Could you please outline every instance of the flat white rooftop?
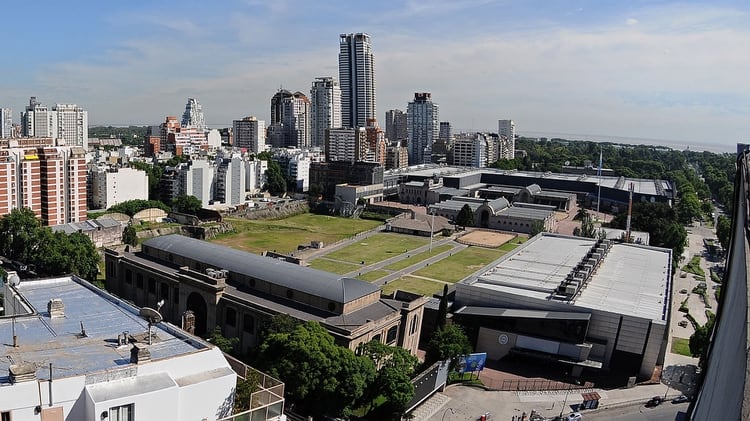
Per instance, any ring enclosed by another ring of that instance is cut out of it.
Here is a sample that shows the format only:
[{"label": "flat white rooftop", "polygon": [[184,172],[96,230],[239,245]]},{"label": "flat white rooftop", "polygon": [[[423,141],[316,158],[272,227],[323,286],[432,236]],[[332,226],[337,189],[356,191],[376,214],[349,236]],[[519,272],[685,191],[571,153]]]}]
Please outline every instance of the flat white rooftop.
[{"label": "flat white rooftop", "polygon": [[[568,303],[578,307],[601,310],[662,321],[666,318],[671,259],[671,250],[631,244],[614,243],[598,267],[578,294]],[[547,301],[552,300],[557,288],[566,277],[586,256],[597,240],[593,239],[544,233],[531,239],[513,252],[492,263],[490,268],[475,278],[469,278],[465,282],[473,286]]]}]

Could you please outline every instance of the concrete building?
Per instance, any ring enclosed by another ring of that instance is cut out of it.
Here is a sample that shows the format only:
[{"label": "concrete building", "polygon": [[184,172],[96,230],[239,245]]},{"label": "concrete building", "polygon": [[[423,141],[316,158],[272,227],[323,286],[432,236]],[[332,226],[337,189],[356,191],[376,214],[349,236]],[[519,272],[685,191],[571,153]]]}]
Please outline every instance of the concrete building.
[{"label": "concrete building", "polygon": [[408,138],[407,121],[407,115],[402,110],[394,109],[386,112],[385,116],[386,138],[390,145],[397,144],[400,146],[406,147]]},{"label": "concrete building", "polygon": [[255,159],[255,160],[245,160],[246,171],[245,169],[246,180],[245,185],[248,192],[254,194],[260,191],[267,182],[266,172],[268,168],[268,161]]},{"label": "concrete building", "polygon": [[13,209],[26,207],[31,209],[44,225],[57,225],[73,222],[85,221],[87,209],[87,171],[85,161],[85,150],[79,147],[31,146],[32,145],[53,145],[52,139],[40,139],[33,138],[13,142],[22,147],[0,148],[0,215],[8,214]]},{"label": "concrete building", "polygon": [[325,130],[329,128],[337,128],[342,127],[341,104],[341,90],[338,81],[332,77],[318,77],[313,81],[310,93],[311,113],[311,147],[325,148]]},{"label": "concrete building", "polygon": [[52,231],[61,231],[67,234],[79,232],[87,236],[97,248],[104,247],[114,246],[122,244],[122,236],[125,225],[126,224],[111,217],[109,213],[93,220],[88,220],[81,222],[73,222],[61,225],[51,226]]},{"label": "concrete building", "polygon": [[[232,408],[238,375],[233,369],[233,364],[245,374],[246,365],[230,363],[218,348],[166,322],[149,323],[145,316],[158,312],[146,312],[75,277],[61,277],[6,283],[3,289],[5,314],[0,320],[1,336],[15,339],[0,344],[3,357],[0,361],[0,416],[4,420],[138,420],[152,419],[193,420],[197,419],[234,420]],[[268,399],[261,403],[254,399],[254,406],[243,413],[244,419],[279,420],[283,410],[283,383],[258,372],[264,382],[260,389]],[[184,304],[187,296],[176,293],[165,301],[161,311]],[[157,308],[157,301],[147,303]]]},{"label": "concrete building", "polygon": [[205,121],[204,115],[200,104],[196,98],[188,98],[182,118],[181,125],[184,128],[193,128],[200,132],[204,132],[208,131]]},{"label": "concrete building", "polygon": [[404,168],[408,167],[408,150],[405,146],[400,146],[400,143],[396,143],[388,146],[386,148],[385,169],[387,170]]},{"label": "concrete building", "polygon": [[212,163],[204,159],[197,159],[187,163],[180,164],[177,169],[179,190],[179,194],[190,195],[194,196],[199,199],[204,207],[207,207],[214,198],[214,180],[216,168]]},{"label": "concrete building", "polygon": [[514,159],[515,155],[515,125],[513,120],[498,120],[498,135],[500,136],[501,140],[498,159]]},{"label": "concrete building", "polygon": [[522,203],[515,203],[511,205],[506,199],[501,198],[490,201],[485,199],[470,197],[455,197],[429,206],[428,213],[433,213],[455,221],[460,210],[467,205],[472,209],[474,225],[476,227],[512,232],[530,234],[537,228],[548,232],[554,232],[557,226],[553,206],[533,205]]},{"label": "concrete building", "polygon": [[383,167],[377,163],[359,162],[334,161],[330,162],[312,162],[310,168],[310,184],[318,187],[325,200],[333,201],[335,198],[335,186],[339,184],[366,185],[382,184],[383,180]]},{"label": "concrete building", "polygon": [[13,133],[13,127],[12,110],[9,108],[0,108],[0,138],[10,138]]},{"label": "concrete building", "polygon": [[241,157],[237,155],[229,157],[217,158],[217,164],[215,172],[214,200],[226,205],[235,205],[244,203],[246,199],[246,167]]},{"label": "concrete building", "polygon": [[29,103],[22,115],[23,137],[54,138],[59,146],[78,146],[88,148],[88,112],[74,104],[57,104],[51,109],[37,101],[35,97],[31,97]]},{"label": "concrete building", "polygon": [[365,127],[368,119],[376,119],[376,94],[375,67],[370,36],[365,33],[340,34],[339,69],[339,78],[341,89],[342,113],[342,127]]},{"label": "concrete building", "polygon": [[446,121],[441,121],[439,124],[439,132],[438,139],[449,141],[452,140],[453,136],[452,126],[450,122]]},{"label": "concrete building", "polygon": [[244,353],[258,345],[260,326],[273,315],[285,313],[301,321],[317,321],[333,335],[337,344],[355,350],[359,344],[377,340],[385,344],[400,346],[416,354],[425,299],[421,298],[405,302],[380,297],[380,288],[370,283],[337,275],[179,235],[168,235],[145,240],[140,253],[120,252],[108,248],[105,252],[107,289],[137,303],[148,303],[163,298],[168,302],[174,296],[172,291],[179,290],[180,302],[163,312],[165,320],[179,320],[185,311],[192,311],[195,316],[195,334],[203,335],[220,325],[225,336],[239,338],[239,350]]},{"label": "concrete building", "polygon": [[366,155],[367,134],[365,127],[356,127],[354,128],[335,128],[326,130],[325,150],[326,162],[342,161],[351,162],[356,162],[365,161]]},{"label": "concrete building", "polygon": [[465,326],[475,342],[477,352],[486,352],[490,360],[512,355],[543,359],[567,368],[574,377],[587,370],[596,377],[602,369],[626,377],[651,378],[656,365],[664,362],[669,327],[672,283],[671,278],[671,250],[624,243],[544,233],[534,237],[520,247],[489,265],[479,273],[456,284],[454,321]]},{"label": "concrete building", "polygon": [[89,201],[92,209],[107,209],[115,205],[126,201],[139,199],[144,200],[148,200],[149,195],[148,184],[148,174],[144,171],[131,168],[103,167],[94,167],[89,172],[89,176],[91,188]]},{"label": "concrete building", "polygon": [[271,98],[271,119],[267,137],[268,141],[272,146],[277,148],[294,147],[302,148],[310,146],[311,127],[310,102],[308,98],[301,92],[292,93],[287,90],[281,89]]},{"label": "concrete building", "polygon": [[473,133],[469,134],[460,134],[453,140],[451,152],[452,160],[452,165],[479,168],[483,168],[496,161],[497,153],[497,143],[492,137],[482,133]]},{"label": "concrete building", "polygon": [[439,133],[439,106],[432,101],[430,92],[414,93],[414,100],[408,103],[407,118],[407,122],[409,161],[410,165],[427,164],[432,162],[432,145],[437,140]]},{"label": "concrete building", "polygon": [[335,195],[338,201],[351,204],[355,206],[362,200],[367,204],[374,204],[382,201],[382,184],[363,185],[338,184],[340,185],[336,185]]},{"label": "concrete building", "polygon": [[234,120],[232,129],[233,139],[233,147],[245,149],[250,152],[257,154],[267,149],[266,140],[266,134],[265,121],[259,120],[253,116],[249,116],[239,120]]},{"label": "concrete building", "polygon": [[386,154],[386,144],[385,133],[378,125],[377,121],[374,119],[368,119],[366,129],[366,146],[367,150],[366,153],[362,154],[364,157],[363,161],[368,162],[375,162],[385,166]]}]

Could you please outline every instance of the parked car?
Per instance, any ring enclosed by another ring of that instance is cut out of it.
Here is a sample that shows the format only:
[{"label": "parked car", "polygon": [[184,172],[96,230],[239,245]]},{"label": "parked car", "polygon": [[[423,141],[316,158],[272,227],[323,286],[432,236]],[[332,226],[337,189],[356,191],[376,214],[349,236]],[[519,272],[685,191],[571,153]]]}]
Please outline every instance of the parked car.
[{"label": "parked car", "polygon": [[688,322],[684,320],[683,320],[679,322],[678,321],[678,325],[681,327],[686,328],[688,324]]},{"label": "parked car", "polygon": [[687,294],[687,289],[681,289],[679,292],[682,294]]},{"label": "parked car", "polygon": [[582,416],[581,413],[577,412],[576,412],[569,414],[565,421],[580,421],[582,420]]},{"label": "parked car", "polygon": [[651,408],[651,407],[655,407],[661,404],[664,400],[661,396],[655,396],[650,399],[650,400],[646,402],[645,406]]},{"label": "parked car", "polygon": [[671,400],[672,403],[675,404],[686,402],[689,402],[690,399],[687,396],[683,395],[679,395]]}]

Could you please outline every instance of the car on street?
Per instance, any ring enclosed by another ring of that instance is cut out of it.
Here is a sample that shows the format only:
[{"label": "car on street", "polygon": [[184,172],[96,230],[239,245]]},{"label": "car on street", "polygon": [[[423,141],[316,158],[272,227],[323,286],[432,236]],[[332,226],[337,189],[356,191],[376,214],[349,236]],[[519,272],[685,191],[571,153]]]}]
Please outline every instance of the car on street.
[{"label": "car on street", "polygon": [[679,292],[682,294],[687,294],[687,289],[681,289]]},{"label": "car on street", "polygon": [[676,404],[685,402],[689,402],[690,399],[687,396],[683,395],[679,395],[671,400],[671,403]]},{"label": "car on street", "polygon": [[664,400],[661,396],[655,396],[650,399],[650,400],[646,402],[645,406],[649,408],[655,407],[660,405]]},{"label": "car on street", "polygon": [[582,420],[582,416],[581,413],[577,412],[576,412],[569,414],[567,418],[565,418],[565,421],[580,421]]}]

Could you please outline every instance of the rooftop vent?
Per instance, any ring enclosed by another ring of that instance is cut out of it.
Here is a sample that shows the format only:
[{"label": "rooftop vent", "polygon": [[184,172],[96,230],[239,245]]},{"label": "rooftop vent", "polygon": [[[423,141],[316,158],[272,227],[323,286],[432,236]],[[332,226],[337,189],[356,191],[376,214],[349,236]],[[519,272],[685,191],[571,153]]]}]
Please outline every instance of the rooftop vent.
[{"label": "rooftop vent", "polygon": [[141,343],[134,343],[130,351],[130,363],[137,364],[145,362],[150,360],[151,358],[150,352],[146,345]]},{"label": "rooftop vent", "polygon": [[49,301],[47,305],[47,309],[49,314],[49,317],[53,319],[60,318],[65,318],[65,307],[62,299],[58,298],[54,298]]},{"label": "rooftop vent", "polygon": [[23,363],[14,364],[10,365],[9,370],[9,376],[11,383],[15,384],[16,383],[32,381],[36,380],[36,367],[33,363],[27,362],[21,362]]}]

